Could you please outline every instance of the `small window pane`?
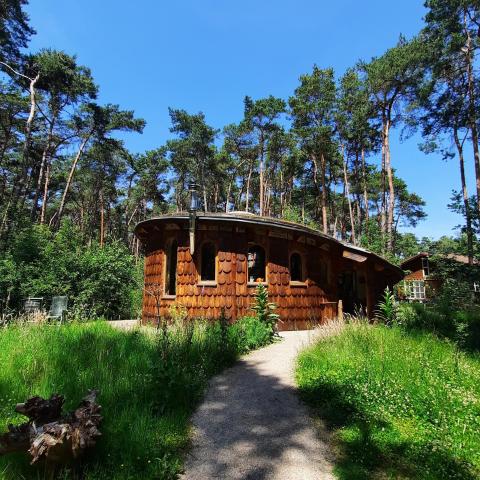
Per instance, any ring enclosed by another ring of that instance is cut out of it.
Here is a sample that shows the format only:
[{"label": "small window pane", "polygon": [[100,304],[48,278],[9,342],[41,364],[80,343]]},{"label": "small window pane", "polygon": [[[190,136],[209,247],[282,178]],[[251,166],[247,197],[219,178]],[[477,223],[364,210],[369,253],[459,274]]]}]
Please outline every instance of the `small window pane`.
[{"label": "small window pane", "polygon": [[424,274],[424,276],[428,276],[429,274],[429,259],[427,258],[422,258],[422,267]]},{"label": "small window pane", "polygon": [[200,271],[201,280],[206,281],[215,281],[215,258],[216,254],[214,245],[211,243],[206,243],[202,246],[201,257],[201,273]]},{"label": "small window pane", "polygon": [[266,277],[265,250],[261,247],[256,245],[250,247],[248,251],[248,274],[249,282],[264,282]]},{"label": "small window pane", "polygon": [[303,281],[303,272],[302,259],[299,253],[293,253],[290,258],[290,273],[291,281]]},{"label": "small window pane", "polygon": [[409,282],[405,282],[405,292],[408,299],[413,300],[425,300],[426,298],[425,282],[421,281],[411,281]]}]

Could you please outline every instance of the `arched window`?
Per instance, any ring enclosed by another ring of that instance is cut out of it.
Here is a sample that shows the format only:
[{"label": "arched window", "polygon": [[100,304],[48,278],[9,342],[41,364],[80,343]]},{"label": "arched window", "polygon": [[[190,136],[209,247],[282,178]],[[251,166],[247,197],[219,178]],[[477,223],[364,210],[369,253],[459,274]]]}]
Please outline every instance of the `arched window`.
[{"label": "arched window", "polygon": [[202,244],[201,253],[200,277],[201,281],[215,281],[215,269],[216,250],[214,244],[210,242]]},{"label": "arched window", "polygon": [[291,254],[290,259],[290,280],[292,281],[303,282],[304,280],[302,258],[300,254],[295,252]]},{"label": "arched window", "polygon": [[177,262],[177,254],[178,244],[176,240],[172,240],[168,245],[166,249],[166,257],[165,280],[165,295],[176,295],[176,284]]},{"label": "arched window", "polygon": [[248,250],[248,278],[249,282],[264,282],[266,279],[266,273],[265,250],[261,246],[257,245],[251,245]]}]

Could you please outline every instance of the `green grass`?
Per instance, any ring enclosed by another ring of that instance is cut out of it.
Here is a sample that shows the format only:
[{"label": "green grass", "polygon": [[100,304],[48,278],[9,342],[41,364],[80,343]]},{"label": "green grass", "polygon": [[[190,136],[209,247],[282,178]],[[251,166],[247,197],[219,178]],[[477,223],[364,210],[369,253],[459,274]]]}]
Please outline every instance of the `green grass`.
[{"label": "green grass", "polygon": [[[14,404],[33,395],[49,396],[53,393],[65,394],[67,409],[73,409],[90,388],[98,389],[104,420],[101,426],[102,435],[96,447],[77,471],[64,471],[60,478],[109,479],[171,479],[181,470],[183,453],[189,442],[189,417],[201,397],[209,377],[228,365],[242,352],[267,342],[264,329],[246,321],[232,328],[215,324],[196,323],[195,328],[179,328],[168,335],[168,341],[161,340],[161,335],[146,334],[139,331],[125,332],[115,330],[105,323],[73,324],[60,327],[12,327],[0,330],[0,432],[10,423],[21,423],[25,419],[14,413]],[[30,467],[26,455],[0,456],[0,480],[43,479],[46,475],[42,467]]]},{"label": "green grass", "polygon": [[361,324],[347,326],[340,335],[323,340],[300,355],[297,367],[297,381],[303,397],[332,430],[338,456],[336,472],[340,479],[408,478],[429,479],[472,479],[480,477],[480,357],[462,353],[452,344],[427,333],[406,333],[400,329]]}]

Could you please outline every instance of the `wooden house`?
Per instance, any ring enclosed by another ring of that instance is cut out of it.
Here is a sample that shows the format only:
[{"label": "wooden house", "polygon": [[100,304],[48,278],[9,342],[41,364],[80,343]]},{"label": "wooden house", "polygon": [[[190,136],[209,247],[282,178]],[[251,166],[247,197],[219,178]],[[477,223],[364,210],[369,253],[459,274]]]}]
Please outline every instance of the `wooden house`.
[{"label": "wooden house", "polygon": [[[433,299],[441,287],[442,283],[436,272],[436,266],[435,261],[432,261],[428,252],[421,252],[404,260],[400,265],[403,270],[407,272],[404,277],[400,290],[400,298],[405,300],[414,301],[426,302]],[[436,258],[440,258],[444,261],[447,261],[467,266],[469,263],[468,256],[451,253]],[[480,274],[476,282],[472,282],[472,288],[475,293],[480,293]],[[478,260],[474,259],[473,263],[473,267],[478,269],[480,265]]]},{"label": "wooden house", "polygon": [[391,287],[403,277],[402,271],[379,256],[302,225],[251,214],[235,213],[196,213],[193,218],[191,214],[181,213],[162,216],[141,222],[135,227],[135,233],[142,243],[145,253],[145,284],[142,319],[144,323],[154,322],[160,317],[168,317],[172,305],[180,305],[185,308],[191,318],[218,318],[223,310],[229,319],[233,320],[252,313],[251,308],[257,285],[264,284],[268,289],[269,299],[277,305],[280,317],[279,330],[305,329],[324,322],[339,315],[341,311],[353,313],[357,309],[362,309],[371,316],[382,293],[387,286]]}]

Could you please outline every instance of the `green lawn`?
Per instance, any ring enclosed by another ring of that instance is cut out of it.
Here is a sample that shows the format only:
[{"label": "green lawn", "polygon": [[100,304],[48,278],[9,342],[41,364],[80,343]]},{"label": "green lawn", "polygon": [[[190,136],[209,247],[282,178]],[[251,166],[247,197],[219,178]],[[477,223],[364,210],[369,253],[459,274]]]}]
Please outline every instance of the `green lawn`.
[{"label": "green lawn", "polygon": [[[223,330],[219,323],[212,325],[197,323],[195,328],[181,328],[170,334],[167,342],[161,342],[158,335],[113,330],[107,323],[72,324],[60,327],[13,327],[0,330],[0,431],[4,430],[7,424],[22,422],[23,418],[14,413],[14,404],[33,395],[49,396],[56,392],[66,395],[66,409],[75,408],[88,389],[95,388],[100,390],[99,401],[103,408],[102,436],[79,472],[62,472],[61,478],[110,479],[172,479],[181,469],[183,452],[189,441],[189,417],[200,398],[209,377],[230,363],[242,352],[259,346],[269,340],[264,327],[252,318]],[[45,474],[41,467],[29,467],[27,455],[0,456],[0,480],[44,478]]]},{"label": "green lawn", "polygon": [[340,479],[407,478],[430,479],[480,479],[480,357],[464,354],[451,344],[425,333],[406,333],[398,328],[360,324],[347,326],[341,334],[321,341],[300,355],[297,368],[297,381],[303,397],[332,430],[338,457],[336,472]]}]

